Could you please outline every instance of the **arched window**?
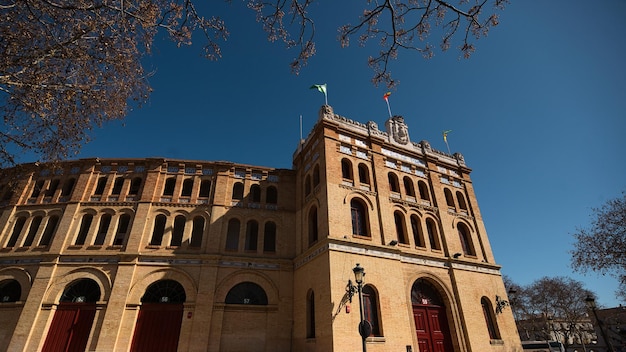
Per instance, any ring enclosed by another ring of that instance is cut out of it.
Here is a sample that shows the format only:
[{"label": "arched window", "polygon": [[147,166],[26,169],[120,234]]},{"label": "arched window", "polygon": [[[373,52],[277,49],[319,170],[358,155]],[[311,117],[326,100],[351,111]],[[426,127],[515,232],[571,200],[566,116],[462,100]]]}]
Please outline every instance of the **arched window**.
[{"label": "arched window", "polygon": [[258,235],[258,228],[259,230],[258,222],[254,220],[247,221],[246,230],[246,235],[245,239],[244,250],[249,251],[257,251]]},{"label": "arched window", "polygon": [[266,253],[272,253],[276,252],[276,224],[270,221],[265,223],[264,230],[264,234],[263,251]]},{"label": "arched window", "polygon": [[202,198],[208,198],[210,195],[211,186],[211,182],[212,181],[204,179],[206,180],[202,180],[200,185],[199,194],[198,196]]},{"label": "arched window", "polygon": [[415,244],[415,246],[421,247],[425,247],[425,243],[420,218],[416,215],[411,215],[410,219],[412,232]]},{"label": "arched window", "polygon": [[142,182],[142,178],[140,177],[136,177],[131,180],[131,183],[129,191],[129,195],[137,195],[139,194]]},{"label": "arched window", "polygon": [[438,232],[436,224],[432,219],[428,218],[427,220],[426,218],[426,225],[429,239],[431,247],[431,249],[439,250],[442,248],[441,247],[439,243],[439,239]]},{"label": "arched window", "polygon": [[352,163],[347,159],[345,158],[341,160],[342,175],[342,179],[353,180]]},{"label": "arched window", "polygon": [[111,192],[112,195],[119,195],[121,192],[124,182],[124,178],[122,177],[117,177],[114,182],[114,184],[113,188]]},{"label": "arched window", "polygon": [[238,219],[230,219],[228,225],[226,241],[226,245],[225,249],[228,251],[238,251],[239,242],[240,222]]},{"label": "arched window", "polygon": [[129,214],[123,214],[119,217],[117,230],[114,238],[113,245],[120,246],[124,244],[129,231],[129,228],[131,217]]},{"label": "arched window", "polygon": [[455,207],[454,199],[451,192],[448,188],[445,188],[444,191],[447,207],[454,209]]},{"label": "arched window", "polygon": [[167,178],[165,182],[163,193],[164,196],[173,196],[176,182],[176,178],[174,177],[169,177],[171,178]]},{"label": "arched window", "polygon": [[9,247],[15,247],[15,246],[22,231],[26,221],[26,217],[18,217],[13,228],[13,230],[8,242],[6,246]]},{"label": "arched window", "polygon": [[391,192],[398,193],[400,192],[400,190],[398,178],[396,174],[392,172],[389,172],[388,174],[388,178],[390,189]]},{"label": "arched window", "polygon": [[460,209],[463,210],[467,211],[468,210],[464,195],[459,191],[457,191],[456,194],[457,199],[459,206]]},{"label": "arched window", "polygon": [[272,186],[269,186],[266,191],[266,203],[271,204],[277,204],[278,196],[277,190],[276,187]]},{"label": "arched window", "polygon": [[182,242],[184,231],[186,219],[185,216],[179,215],[175,217],[174,221],[174,225],[170,242],[170,246],[177,247],[182,245]]},{"label": "arched window", "polygon": [[62,189],[61,194],[62,197],[70,196],[73,190],[75,184],[75,180],[74,178],[70,178],[66,180]]},{"label": "arched window", "polygon": [[494,315],[492,306],[490,302],[486,297],[482,297],[481,300],[482,309],[490,339],[494,340],[495,339],[501,339],[500,335],[496,320]]},{"label": "arched window", "polygon": [[18,281],[13,279],[5,280],[0,283],[0,303],[4,303],[15,302],[19,301],[21,297],[21,286]]},{"label": "arched window", "polygon": [[364,319],[369,321],[372,326],[372,332],[370,336],[382,336],[381,331],[382,333],[381,324],[379,318],[379,309],[377,295],[375,289],[370,285],[366,285],[362,288],[363,300]]},{"label": "arched window", "polygon": [[395,211],[394,213],[394,217],[396,232],[399,244],[400,243],[405,244],[409,243],[405,232],[405,223],[403,214],[399,211]]},{"label": "arched window", "polygon": [[55,233],[59,219],[59,217],[55,215],[56,216],[51,216],[48,220],[47,224],[40,241],[38,246],[49,246]]},{"label": "arched window", "polygon": [[363,163],[358,164],[358,169],[359,181],[361,184],[365,184],[370,185],[369,168]]},{"label": "arched window", "polygon": [[244,187],[243,183],[241,182],[237,182],[233,185],[232,198],[234,200],[241,200],[243,199]]},{"label": "arched window", "polygon": [[82,218],[81,223],[78,234],[75,241],[75,245],[84,245],[85,243],[86,238],[89,232],[90,227],[93,220],[93,215],[89,214],[85,214]]},{"label": "arched window", "polygon": [[264,290],[258,285],[254,283],[250,282],[243,282],[236,285],[230,290],[226,296],[225,301],[226,304],[236,304],[259,305],[267,305],[268,301],[267,296]]},{"label": "arched window", "polygon": [[108,230],[111,222],[112,216],[109,214],[103,214],[100,219],[100,222],[97,234],[94,243],[94,245],[103,245],[105,241]]},{"label": "arched window", "polygon": [[313,175],[313,187],[316,187],[320,182],[320,174],[319,165],[316,164],[314,168]]},{"label": "arched window", "polygon": [[159,246],[162,244],[162,240],[164,235],[166,223],[166,216],[162,214],[160,214],[155,217],[153,230],[151,240],[149,244],[152,245]]},{"label": "arched window", "polygon": [[186,294],[182,285],[176,281],[172,280],[161,280],[149,285],[141,299],[141,303],[184,303],[186,300]]},{"label": "arched window", "polygon": [[429,201],[430,199],[428,188],[425,182],[420,180],[419,182],[418,180],[418,187],[421,199]]},{"label": "arched window", "polygon": [[201,216],[196,216],[193,220],[193,225],[191,238],[190,245],[192,247],[200,247],[202,243],[202,238],[203,238],[205,219]]},{"label": "arched window", "polygon": [[312,207],[309,212],[308,221],[308,228],[309,246],[310,246],[316,242],[317,242],[318,238],[318,220],[317,209],[316,207]]},{"label": "arched window", "polygon": [[186,178],[188,179],[184,179],[183,182],[181,193],[181,197],[191,197],[192,192],[193,188],[193,179],[191,178]]},{"label": "arched window", "polygon": [[85,303],[94,303],[100,300],[101,293],[100,288],[96,282],[90,279],[80,279],[75,281],[68,286],[63,293],[60,299],[60,302]]},{"label": "arched window", "polygon": [[306,305],[306,338],[315,338],[316,334],[315,327],[316,329],[315,318],[315,296],[313,290],[309,290],[307,294]]},{"label": "arched window", "polygon": [[369,237],[369,234],[367,224],[367,215],[366,208],[362,201],[355,198],[351,200],[351,213],[352,229],[353,235],[365,236]]},{"label": "arched window", "polygon": [[261,201],[261,189],[259,185],[257,184],[253,184],[252,186],[251,184],[250,193],[251,201],[255,203],[260,203]]},{"label": "arched window", "polygon": [[40,216],[36,216],[31,222],[29,230],[23,243],[22,246],[26,247],[30,247],[33,244],[34,240],[42,221],[42,217]]},{"label": "arched window", "polygon": [[461,243],[464,254],[472,256],[475,256],[476,254],[472,241],[469,229],[467,227],[465,224],[460,223],[456,226],[458,227],[458,231]]},{"label": "arched window", "polygon": [[406,176],[403,179],[404,186],[405,190],[407,196],[415,197],[415,191],[413,182],[410,177]]},{"label": "arched window", "polygon": [[311,192],[311,180],[310,175],[307,175],[305,179],[305,196],[308,196]]},{"label": "arched window", "polygon": [[107,182],[107,178],[108,177],[104,176],[98,179],[95,191],[94,190],[94,195],[102,195],[104,191]]},{"label": "arched window", "polygon": [[55,179],[50,182],[48,189],[45,194],[46,197],[50,197],[53,196],[59,186],[60,180],[56,179]]}]

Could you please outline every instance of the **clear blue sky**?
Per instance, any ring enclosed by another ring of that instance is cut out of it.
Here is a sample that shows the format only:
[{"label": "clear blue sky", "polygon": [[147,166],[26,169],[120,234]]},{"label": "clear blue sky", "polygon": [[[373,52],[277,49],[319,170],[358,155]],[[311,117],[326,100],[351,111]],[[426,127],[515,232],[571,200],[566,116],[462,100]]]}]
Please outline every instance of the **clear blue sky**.
[{"label": "clear blue sky", "polygon": [[[600,304],[616,306],[617,279],[590,274],[584,276],[571,271],[570,256],[575,228],[589,224],[591,209],[626,190],[626,39],[626,2],[619,0],[584,1],[580,0],[514,0],[501,15],[501,24],[477,43],[477,51],[470,60],[460,59],[458,51],[436,52],[432,60],[424,60],[417,53],[402,52],[391,68],[400,84],[390,98],[392,113],[404,116],[412,141],[428,140],[434,148],[446,151],[440,132],[451,128],[448,140],[452,152],[460,152],[473,170],[472,178],[493,250],[503,273],[524,286],[543,276],[568,276],[581,281],[598,294]],[[157,73],[151,80],[154,90],[149,104],[130,113],[124,124],[116,122],[94,132],[94,141],[86,146],[78,157],[159,157],[205,160],[220,160],[290,169],[291,157],[299,138],[299,115],[303,116],[305,136],[314,124],[324,96],[308,87],[316,83],[327,83],[329,103],[337,114],[365,123],[371,119],[383,127],[388,114],[383,98],[386,87],[373,87],[366,58],[377,50],[374,42],[364,49],[355,44],[343,50],[336,40],[339,24],[355,22],[366,1],[349,1],[316,3],[313,13],[317,21],[317,53],[298,77],[290,73],[288,64],[297,52],[285,50],[281,43],[268,43],[252,12],[236,1],[231,5],[211,1],[212,9],[203,9],[207,15],[218,14],[227,21],[231,35],[223,48],[223,59],[217,63],[203,60],[199,46],[177,49],[172,43],[160,38],[148,63]],[[431,38],[430,43],[437,46],[437,38]]]}]

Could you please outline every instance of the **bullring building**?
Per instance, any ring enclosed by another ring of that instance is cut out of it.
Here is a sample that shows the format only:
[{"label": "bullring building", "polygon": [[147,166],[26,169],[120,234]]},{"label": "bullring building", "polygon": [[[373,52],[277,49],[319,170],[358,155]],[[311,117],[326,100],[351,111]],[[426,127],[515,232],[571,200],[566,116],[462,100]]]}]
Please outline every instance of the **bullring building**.
[{"label": "bullring building", "polygon": [[[135,159],[84,159],[48,164],[24,164],[2,170],[0,203],[0,351],[362,351],[517,352],[522,348],[507,299],[499,266],[495,262],[463,155],[451,155],[432,149],[427,141],[412,142],[404,119],[398,115],[387,120],[383,129],[371,121],[365,124],[340,116],[325,104],[312,131],[294,151],[292,170],[232,163],[155,158]],[[352,269],[361,267],[365,275],[358,287]]]}]

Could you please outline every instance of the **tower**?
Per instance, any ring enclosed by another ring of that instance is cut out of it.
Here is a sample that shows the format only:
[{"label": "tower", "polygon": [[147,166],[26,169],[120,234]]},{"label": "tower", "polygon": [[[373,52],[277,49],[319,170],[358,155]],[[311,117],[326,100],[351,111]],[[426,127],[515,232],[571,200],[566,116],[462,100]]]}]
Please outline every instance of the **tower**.
[{"label": "tower", "polygon": [[432,149],[427,141],[410,142],[408,127],[401,116],[394,116],[385,122],[386,131],[381,131],[375,122],[360,123],[334,113],[330,106],[322,106],[316,125],[294,156],[294,168],[297,174],[297,238],[294,265],[294,344],[297,350],[337,351],[356,350],[361,338],[356,330],[360,320],[356,296],[351,298],[348,280],[354,281],[352,270],[358,263],[366,272],[363,294],[364,316],[372,324],[372,334],[366,338],[367,349],[372,351],[411,350],[434,351],[518,351],[521,345],[510,310],[504,310],[506,295],[499,267],[494,260],[471,181],[469,168],[461,154],[450,155]]}]

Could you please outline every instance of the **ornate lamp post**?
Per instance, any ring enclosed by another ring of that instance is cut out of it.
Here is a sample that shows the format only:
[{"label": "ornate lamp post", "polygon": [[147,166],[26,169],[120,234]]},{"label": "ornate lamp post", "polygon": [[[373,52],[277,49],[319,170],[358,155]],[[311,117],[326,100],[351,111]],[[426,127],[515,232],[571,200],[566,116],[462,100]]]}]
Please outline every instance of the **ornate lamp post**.
[{"label": "ornate lamp post", "polygon": [[587,306],[593,313],[595,319],[598,324],[600,331],[609,352],[615,352],[611,343],[607,335],[603,325],[603,321],[599,319],[597,314],[596,307],[595,299],[591,295],[587,295],[586,299],[585,297],[585,302]]},{"label": "ornate lamp post", "polygon": [[366,338],[372,333],[372,328],[370,322],[364,319],[364,311],[362,291],[363,278],[365,275],[364,268],[357,263],[353,270],[355,276],[355,280],[357,284],[357,287],[359,299],[360,315],[359,332],[362,338],[362,351],[366,352]]}]

